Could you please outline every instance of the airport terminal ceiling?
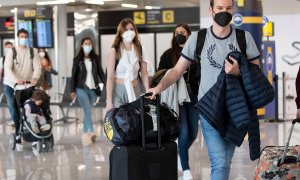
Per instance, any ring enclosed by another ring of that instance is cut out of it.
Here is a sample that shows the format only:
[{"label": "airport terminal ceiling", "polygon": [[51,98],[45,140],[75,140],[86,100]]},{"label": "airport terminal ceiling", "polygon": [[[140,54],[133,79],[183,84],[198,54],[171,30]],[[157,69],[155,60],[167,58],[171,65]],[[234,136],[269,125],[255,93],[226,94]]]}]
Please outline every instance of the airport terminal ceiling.
[{"label": "airport terminal ceiling", "polygon": [[[91,9],[94,11],[117,10],[131,9],[130,8],[122,7],[121,4],[136,4],[138,9],[143,9],[147,6],[158,7],[162,8],[183,7],[193,7],[198,6],[203,3],[203,4],[208,5],[208,0],[55,0],[55,1],[60,1],[69,2],[66,6],[67,7],[66,12],[74,12],[87,9]],[[272,4],[272,8],[264,8],[264,14],[287,14],[299,12],[300,0],[262,0],[263,6]],[[37,6],[36,4],[37,2],[54,1],[53,0],[0,0],[0,16],[4,17],[5,16],[12,16],[11,9],[15,7],[29,8],[33,8]],[[90,3],[96,3],[103,2],[103,5],[87,4],[86,1]],[[293,6],[289,6],[290,3]]]},{"label": "airport terminal ceiling", "polygon": [[[66,12],[72,12],[81,11],[87,9],[92,9],[95,13],[95,11],[116,10],[123,10],[131,8],[122,7],[121,4],[136,4],[138,9],[143,9],[147,6],[150,6],[154,8],[158,7],[162,8],[183,7],[193,7],[198,6],[203,3],[203,4],[208,5],[208,0],[54,0],[59,1],[69,2],[66,6]],[[299,12],[300,0],[262,0],[263,6],[272,4],[272,8],[264,8],[264,14],[287,14]],[[0,0],[0,16],[4,17],[5,16],[12,16],[11,9],[15,7],[30,8],[37,7],[36,2],[55,1],[53,0]],[[96,3],[103,2],[103,5],[87,4],[86,1],[90,3]],[[290,7],[289,4],[294,4]]]},{"label": "airport terminal ceiling", "polygon": [[[139,9],[143,9],[146,7],[158,8],[179,7],[192,7],[199,6],[200,0],[183,0],[185,1],[179,0],[56,0],[59,1],[64,1],[64,2],[68,1],[69,3],[66,4],[67,12],[75,12],[78,10],[93,9],[93,11],[110,10],[122,10],[129,9],[126,7],[122,7],[122,4],[133,4],[137,5]],[[15,7],[30,8],[37,7],[36,2],[54,1],[52,0],[0,0],[0,16],[12,16],[11,9]],[[104,2],[102,5],[94,4],[94,3]]]}]

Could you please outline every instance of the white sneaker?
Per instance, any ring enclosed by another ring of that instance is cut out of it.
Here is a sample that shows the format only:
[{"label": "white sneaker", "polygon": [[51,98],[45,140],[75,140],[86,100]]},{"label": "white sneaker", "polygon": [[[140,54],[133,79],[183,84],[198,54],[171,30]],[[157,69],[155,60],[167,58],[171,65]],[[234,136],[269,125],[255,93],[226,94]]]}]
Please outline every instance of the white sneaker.
[{"label": "white sneaker", "polygon": [[41,125],[40,130],[43,132],[48,130],[52,127],[48,124],[46,124],[42,126]]},{"label": "white sneaker", "polygon": [[7,125],[11,127],[14,128],[14,122],[13,121],[10,121],[6,124],[9,124]]},{"label": "white sneaker", "polygon": [[39,156],[39,152],[37,148],[36,147],[32,147],[32,151],[35,156]]},{"label": "white sneaker", "polygon": [[183,180],[193,180],[192,174],[191,174],[190,170],[186,170],[184,171],[183,172]]},{"label": "white sneaker", "polygon": [[23,146],[21,143],[16,143],[16,151],[19,152],[23,152],[24,151]]},{"label": "white sneaker", "polygon": [[36,146],[38,143],[38,141],[34,141],[33,143],[32,141],[32,147]]}]

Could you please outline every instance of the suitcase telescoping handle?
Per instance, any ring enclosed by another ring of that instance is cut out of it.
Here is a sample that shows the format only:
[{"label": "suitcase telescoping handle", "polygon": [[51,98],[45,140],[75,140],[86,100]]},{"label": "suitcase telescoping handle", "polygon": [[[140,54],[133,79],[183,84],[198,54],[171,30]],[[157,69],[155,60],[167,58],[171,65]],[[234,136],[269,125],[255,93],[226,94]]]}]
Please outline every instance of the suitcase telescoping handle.
[{"label": "suitcase telescoping handle", "polygon": [[[145,151],[146,144],[145,131],[145,101],[147,97],[147,101],[149,101],[148,97],[152,95],[152,93],[146,93],[140,96],[141,108],[141,114],[142,136],[142,147]],[[155,96],[157,97],[153,100],[155,103],[156,108],[157,122],[157,149],[161,149],[161,139],[160,122],[160,110],[159,106],[160,102],[160,96],[158,95]]]},{"label": "suitcase telescoping handle", "polygon": [[285,149],[282,156],[280,163],[280,165],[283,164],[286,156],[286,154],[288,150],[289,144],[291,137],[294,127],[295,123],[300,123],[300,119],[294,119],[292,122],[292,126],[290,130],[290,131],[286,144]]}]

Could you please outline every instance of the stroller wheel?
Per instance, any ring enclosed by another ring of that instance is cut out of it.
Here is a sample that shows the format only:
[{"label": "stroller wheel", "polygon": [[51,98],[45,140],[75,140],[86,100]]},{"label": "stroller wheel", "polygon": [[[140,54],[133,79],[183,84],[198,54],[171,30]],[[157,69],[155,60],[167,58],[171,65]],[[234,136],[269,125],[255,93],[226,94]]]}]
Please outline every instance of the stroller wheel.
[{"label": "stroller wheel", "polygon": [[10,138],[10,140],[9,144],[11,149],[14,150],[15,150],[16,146],[16,135],[14,134],[12,134]]},{"label": "stroller wheel", "polygon": [[47,142],[49,150],[53,148],[54,144],[54,139],[52,134],[47,140]]},{"label": "stroller wheel", "polygon": [[47,142],[47,140],[43,139],[42,140],[38,142],[37,147],[39,152],[48,152],[49,150],[49,146]]}]

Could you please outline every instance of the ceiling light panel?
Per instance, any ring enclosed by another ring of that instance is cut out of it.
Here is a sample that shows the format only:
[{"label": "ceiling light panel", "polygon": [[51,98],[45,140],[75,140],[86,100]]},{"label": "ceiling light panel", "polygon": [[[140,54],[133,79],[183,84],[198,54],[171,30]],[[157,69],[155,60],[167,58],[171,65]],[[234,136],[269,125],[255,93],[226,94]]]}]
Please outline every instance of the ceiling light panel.
[{"label": "ceiling light panel", "polygon": [[139,6],[136,4],[132,4],[122,3],[121,6],[123,7],[132,8],[136,8]]},{"label": "ceiling light panel", "polygon": [[67,4],[71,1],[67,0],[54,0],[52,1],[40,1],[35,4],[40,5],[50,5],[63,4]]},{"label": "ceiling light panel", "polygon": [[88,4],[102,5],[105,3],[101,0],[86,0],[85,3]]}]

